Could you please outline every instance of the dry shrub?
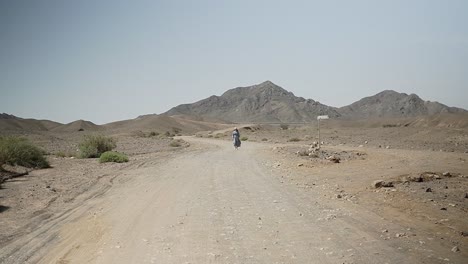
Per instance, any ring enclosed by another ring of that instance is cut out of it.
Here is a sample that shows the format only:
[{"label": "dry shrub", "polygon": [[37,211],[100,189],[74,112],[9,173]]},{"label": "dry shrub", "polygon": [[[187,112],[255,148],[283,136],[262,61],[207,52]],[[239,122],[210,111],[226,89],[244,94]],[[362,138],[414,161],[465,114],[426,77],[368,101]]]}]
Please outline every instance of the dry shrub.
[{"label": "dry shrub", "polygon": [[96,158],[100,157],[102,153],[113,150],[116,146],[116,142],[114,138],[98,135],[89,135],[84,137],[83,141],[79,144],[80,154],[80,158]]},{"label": "dry shrub", "polygon": [[130,161],[129,160],[128,158],[125,154],[121,153],[112,151],[108,151],[103,153],[102,154],[100,157],[100,163],[111,162],[121,163]]},{"label": "dry shrub", "polygon": [[46,168],[50,167],[49,163],[44,156],[45,152],[36,146],[26,139],[17,137],[9,136],[0,137],[0,168],[5,164],[14,166],[16,165],[31,168]]}]

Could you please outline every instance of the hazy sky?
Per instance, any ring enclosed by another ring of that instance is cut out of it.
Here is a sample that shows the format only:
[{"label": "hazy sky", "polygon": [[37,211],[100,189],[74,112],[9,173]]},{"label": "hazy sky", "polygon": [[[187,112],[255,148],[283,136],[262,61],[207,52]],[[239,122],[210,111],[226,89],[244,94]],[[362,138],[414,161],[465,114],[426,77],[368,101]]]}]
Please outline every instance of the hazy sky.
[{"label": "hazy sky", "polygon": [[269,80],[301,97],[313,99],[328,105],[339,107],[387,89],[417,94],[423,99],[468,109],[468,1],[441,0],[339,1],[147,1],[72,1],[0,0],[0,111],[27,118],[48,119],[65,123],[80,119],[89,120],[99,124],[135,117],[144,114],[164,112],[179,104],[194,102],[212,95],[219,95],[231,88],[256,84]]}]

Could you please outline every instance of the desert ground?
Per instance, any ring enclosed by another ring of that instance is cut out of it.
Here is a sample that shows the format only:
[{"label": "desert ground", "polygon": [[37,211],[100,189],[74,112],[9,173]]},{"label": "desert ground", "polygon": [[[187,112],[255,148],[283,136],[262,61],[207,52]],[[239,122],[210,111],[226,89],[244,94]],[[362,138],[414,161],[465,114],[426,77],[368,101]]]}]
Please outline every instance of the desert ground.
[{"label": "desert ground", "polygon": [[[170,147],[171,137],[147,137],[148,131],[130,133],[101,131],[93,132],[114,136],[117,140],[117,150],[129,154],[129,163],[100,163],[95,159],[80,159],[72,157],[79,141],[86,132],[1,132],[5,134],[20,134],[45,149],[53,168],[31,171],[26,176],[9,179],[0,188],[0,263],[328,263],[468,263],[468,129],[464,127],[419,127],[395,122],[366,125],[331,122],[321,124],[321,148],[317,150],[317,125],[291,124],[287,127],[273,124],[237,124],[244,142],[238,151],[231,146],[230,135],[233,125],[217,126],[214,130],[191,133],[182,131],[180,136],[175,136],[181,143],[179,147]],[[24,168],[9,168],[20,173]]]}]

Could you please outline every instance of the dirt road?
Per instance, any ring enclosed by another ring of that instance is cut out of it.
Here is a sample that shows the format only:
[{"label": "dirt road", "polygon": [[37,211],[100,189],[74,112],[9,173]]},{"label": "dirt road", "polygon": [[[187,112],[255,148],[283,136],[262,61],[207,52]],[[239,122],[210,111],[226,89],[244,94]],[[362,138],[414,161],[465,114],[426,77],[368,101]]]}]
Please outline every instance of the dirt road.
[{"label": "dirt road", "polygon": [[439,255],[436,249],[417,249],[411,240],[384,240],[381,235],[384,228],[406,229],[397,222],[391,222],[368,210],[352,203],[339,203],[324,197],[320,192],[302,190],[291,184],[281,182],[281,172],[273,170],[270,165],[272,161],[263,153],[269,145],[245,142],[241,149],[236,151],[225,141],[191,138],[186,138],[192,145],[189,150],[162,165],[144,164],[123,172],[129,180],[118,183],[102,195],[86,201],[36,230],[32,230],[30,236],[5,249],[18,248],[2,263],[230,263],[462,263],[464,255],[455,255],[451,260]]}]

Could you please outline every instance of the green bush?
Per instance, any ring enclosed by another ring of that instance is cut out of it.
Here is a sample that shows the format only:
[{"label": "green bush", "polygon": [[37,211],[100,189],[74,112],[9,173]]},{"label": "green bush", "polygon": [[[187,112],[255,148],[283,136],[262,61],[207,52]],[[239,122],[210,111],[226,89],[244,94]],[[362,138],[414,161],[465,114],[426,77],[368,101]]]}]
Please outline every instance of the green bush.
[{"label": "green bush", "polygon": [[100,157],[102,153],[113,150],[116,146],[116,142],[114,138],[97,135],[95,136],[89,135],[84,137],[84,140],[79,144],[80,154],[80,158],[96,158]]},{"label": "green bush", "polygon": [[17,165],[26,167],[31,168],[46,168],[50,167],[49,163],[44,156],[44,151],[34,145],[26,139],[17,137],[9,136],[4,137],[0,137],[0,167],[5,164],[11,165],[13,166]]},{"label": "green bush", "polygon": [[101,162],[99,163],[112,162],[121,163],[130,161],[129,160],[128,158],[125,154],[121,153],[112,151],[109,151],[102,153],[99,160]]},{"label": "green bush", "polygon": [[291,138],[287,141],[290,142],[297,142],[302,140],[298,138],[297,138]]},{"label": "green bush", "polygon": [[247,141],[248,139],[248,137],[244,137],[246,136],[242,137],[239,139],[242,141]]}]

